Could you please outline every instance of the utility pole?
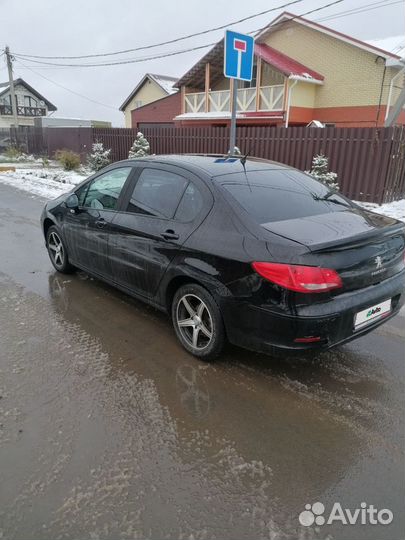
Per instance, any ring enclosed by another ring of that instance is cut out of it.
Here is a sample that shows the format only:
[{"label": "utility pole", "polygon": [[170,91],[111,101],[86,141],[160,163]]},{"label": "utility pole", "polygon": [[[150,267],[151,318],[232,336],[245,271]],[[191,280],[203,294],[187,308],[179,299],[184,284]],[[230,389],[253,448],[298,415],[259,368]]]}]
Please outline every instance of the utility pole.
[{"label": "utility pole", "polygon": [[15,91],[13,76],[12,61],[12,57],[8,45],[5,48],[5,56],[6,54],[8,72],[10,89],[11,100],[11,104],[14,122],[14,126],[16,130],[16,136],[17,138],[18,120],[17,105]]}]

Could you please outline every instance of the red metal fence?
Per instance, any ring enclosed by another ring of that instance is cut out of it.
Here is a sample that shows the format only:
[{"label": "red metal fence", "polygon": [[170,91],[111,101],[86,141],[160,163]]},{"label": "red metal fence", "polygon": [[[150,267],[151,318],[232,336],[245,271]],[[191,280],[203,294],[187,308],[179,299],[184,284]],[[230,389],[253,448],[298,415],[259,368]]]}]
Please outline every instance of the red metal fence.
[{"label": "red metal fence", "polygon": [[[405,197],[405,131],[403,127],[391,128],[315,128],[297,127],[283,128],[261,127],[238,127],[237,132],[237,144],[242,152],[287,164],[302,170],[310,170],[313,156],[322,152],[328,157],[330,170],[337,173],[341,191],[352,199],[382,203]],[[151,151],[156,154],[187,153],[227,153],[229,140],[229,129],[224,127],[166,127],[154,128],[144,128],[144,134],[150,143]],[[115,128],[105,129],[93,129],[93,137],[103,142],[105,147],[112,149],[113,160],[125,159],[136,134],[136,130]]]},{"label": "red metal fence", "polygon": [[[330,170],[337,173],[341,191],[352,199],[380,203],[405,198],[405,131],[404,127],[384,128],[311,128],[301,127],[279,128],[278,127],[237,127],[237,145],[243,153],[284,163],[302,170],[310,169],[313,156],[322,152],[328,157]],[[152,153],[159,154],[186,153],[214,153],[223,154],[227,152],[229,140],[229,127],[147,127],[143,132],[150,143]],[[125,159],[136,135],[136,130],[124,128],[44,128],[42,135],[42,143],[45,151],[51,157],[57,149],[68,148],[80,153],[83,159],[90,150],[92,142],[97,140],[103,142],[105,148],[111,148],[112,161]],[[39,134],[35,137],[37,149]]]}]

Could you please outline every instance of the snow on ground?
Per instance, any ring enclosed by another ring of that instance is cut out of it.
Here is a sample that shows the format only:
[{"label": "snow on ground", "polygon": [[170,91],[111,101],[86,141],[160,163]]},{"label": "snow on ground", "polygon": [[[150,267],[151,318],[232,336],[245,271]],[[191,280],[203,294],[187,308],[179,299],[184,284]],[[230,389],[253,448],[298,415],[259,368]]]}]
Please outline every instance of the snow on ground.
[{"label": "snow on ground", "polygon": [[31,168],[16,168],[15,171],[0,172],[0,182],[43,197],[49,199],[55,198],[62,194],[71,190],[74,186],[78,184],[92,173],[85,170],[79,172],[73,171],[65,171],[60,168]]},{"label": "snow on ground", "polygon": [[356,203],[362,206],[368,210],[394,218],[405,222],[405,199],[393,202],[380,205],[374,203],[360,202],[356,201]]},{"label": "snow on ground", "polygon": [[[64,171],[59,167],[43,168],[20,168],[18,164],[15,171],[0,172],[0,182],[49,199],[53,199],[64,193],[69,191],[76,185],[92,174],[92,172],[84,168],[79,171]],[[401,220],[405,222],[405,199],[381,205],[370,203],[356,202],[368,210],[382,214]]]}]

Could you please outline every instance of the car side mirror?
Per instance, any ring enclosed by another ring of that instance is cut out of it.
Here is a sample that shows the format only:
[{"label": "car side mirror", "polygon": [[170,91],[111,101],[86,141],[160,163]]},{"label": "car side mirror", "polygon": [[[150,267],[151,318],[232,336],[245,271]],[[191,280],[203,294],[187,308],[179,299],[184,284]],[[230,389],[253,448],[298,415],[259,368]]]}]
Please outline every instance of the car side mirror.
[{"label": "car side mirror", "polygon": [[76,212],[74,211],[78,210],[79,205],[79,201],[77,195],[74,193],[73,193],[66,199],[65,203],[67,208],[68,208],[72,211],[70,212]]}]

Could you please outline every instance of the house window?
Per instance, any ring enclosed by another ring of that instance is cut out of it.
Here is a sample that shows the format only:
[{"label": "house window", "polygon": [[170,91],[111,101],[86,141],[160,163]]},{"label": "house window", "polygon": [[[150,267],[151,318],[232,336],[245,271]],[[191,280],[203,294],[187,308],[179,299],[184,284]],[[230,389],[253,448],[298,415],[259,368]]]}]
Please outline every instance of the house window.
[{"label": "house window", "polygon": [[37,103],[36,99],[28,95],[24,95],[24,106],[27,107],[37,107]]},{"label": "house window", "polygon": [[266,62],[262,62],[262,69],[261,86],[267,86],[280,85],[284,83],[285,78],[283,74],[278,71],[274,69],[268,64]]},{"label": "house window", "polygon": [[136,100],[134,104],[135,108],[138,108],[142,106],[143,104],[142,100]]},{"label": "house window", "polygon": [[1,98],[1,103],[8,106],[11,106],[11,96],[10,94],[8,95],[4,96],[6,97]]},{"label": "house window", "polygon": [[256,58],[255,58],[252,71],[252,80],[250,81],[243,81],[243,85],[242,88],[254,88],[256,87],[257,77],[257,67]]}]

